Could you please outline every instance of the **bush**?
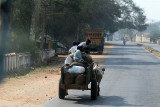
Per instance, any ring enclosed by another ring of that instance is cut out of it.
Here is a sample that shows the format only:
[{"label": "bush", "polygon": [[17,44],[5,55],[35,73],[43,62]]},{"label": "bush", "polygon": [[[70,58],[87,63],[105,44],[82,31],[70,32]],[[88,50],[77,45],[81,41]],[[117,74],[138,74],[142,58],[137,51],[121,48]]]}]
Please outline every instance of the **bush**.
[{"label": "bush", "polygon": [[37,61],[37,60],[39,56],[39,49],[36,45],[36,42],[34,41],[29,40],[29,39],[28,35],[24,34],[20,34],[12,32],[10,34],[10,39],[7,45],[7,52],[9,53],[13,52],[20,53],[24,53],[29,52],[31,55],[31,60],[33,61]]}]

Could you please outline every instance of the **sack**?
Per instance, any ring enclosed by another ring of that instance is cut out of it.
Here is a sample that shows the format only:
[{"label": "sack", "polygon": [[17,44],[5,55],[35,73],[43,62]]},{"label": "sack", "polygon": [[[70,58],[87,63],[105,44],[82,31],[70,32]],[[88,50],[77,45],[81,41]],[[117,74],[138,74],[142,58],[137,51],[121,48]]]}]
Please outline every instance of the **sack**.
[{"label": "sack", "polygon": [[64,79],[64,83],[67,85],[70,85],[74,83],[74,76],[70,73],[68,71],[65,75]]},{"label": "sack", "polygon": [[85,61],[89,64],[93,63],[94,62],[91,56],[85,53],[84,52],[83,56],[82,56]]},{"label": "sack", "polygon": [[85,68],[81,66],[72,66],[72,68],[70,68],[69,67],[68,72],[73,73],[84,73],[85,72]]},{"label": "sack", "polygon": [[75,82],[77,85],[81,85],[85,84],[86,78],[87,77],[83,74],[79,74],[81,75],[78,75],[75,81]]},{"label": "sack", "polygon": [[71,64],[73,61],[74,60],[70,57],[72,56],[68,56],[65,61],[65,64]]}]

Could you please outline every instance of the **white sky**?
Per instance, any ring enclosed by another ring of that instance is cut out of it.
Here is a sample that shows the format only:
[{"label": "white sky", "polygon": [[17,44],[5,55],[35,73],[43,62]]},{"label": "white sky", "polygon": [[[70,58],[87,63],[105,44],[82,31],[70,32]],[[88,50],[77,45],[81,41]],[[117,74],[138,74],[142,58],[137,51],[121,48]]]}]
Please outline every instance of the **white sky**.
[{"label": "white sky", "polygon": [[145,15],[146,15],[149,22],[154,21],[155,22],[156,21],[160,21],[160,0],[133,0],[135,3],[145,11]]}]

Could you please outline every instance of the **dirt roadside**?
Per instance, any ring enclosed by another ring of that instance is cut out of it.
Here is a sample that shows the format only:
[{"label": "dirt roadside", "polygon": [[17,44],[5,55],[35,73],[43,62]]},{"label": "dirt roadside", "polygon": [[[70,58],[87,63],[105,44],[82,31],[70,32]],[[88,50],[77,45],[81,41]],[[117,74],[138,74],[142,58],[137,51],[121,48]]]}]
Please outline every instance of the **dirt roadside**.
[{"label": "dirt roadside", "polygon": [[145,45],[137,44],[137,45],[142,47],[150,53],[154,55],[159,58],[160,58],[160,52],[150,47]]},{"label": "dirt roadside", "polygon": [[[64,64],[63,63],[66,56],[59,56],[61,60],[55,64],[51,66],[43,68],[38,68],[24,76],[19,76],[15,78],[5,78],[3,83],[0,84],[0,106],[3,107],[38,107],[42,104],[58,95],[58,85],[60,76],[59,67]],[[112,45],[106,44],[108,45],[105,45],[104,53],[101,55],[91,55],[95,62],[99,64],[102,64],[107,56],[108,52],[110,52],[113,47],[113,45]]]}]

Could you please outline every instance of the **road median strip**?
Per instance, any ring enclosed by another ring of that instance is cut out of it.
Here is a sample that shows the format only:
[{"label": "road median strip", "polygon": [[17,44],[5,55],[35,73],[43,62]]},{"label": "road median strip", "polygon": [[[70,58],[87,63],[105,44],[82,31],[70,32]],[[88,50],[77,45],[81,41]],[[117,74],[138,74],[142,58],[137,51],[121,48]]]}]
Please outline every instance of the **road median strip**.
[{"label": "road median strip", "polygon": [[156,56],[160,58],[160,51],[158,51],[148,46],[141,44],[137,44],[138,46],[142,46],[144,49]]}]

